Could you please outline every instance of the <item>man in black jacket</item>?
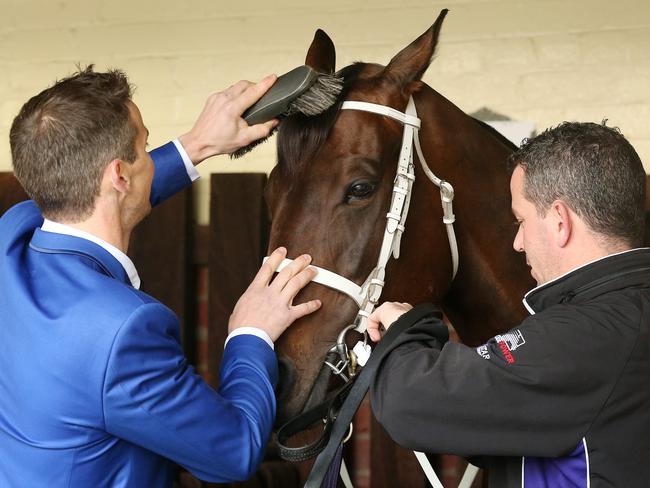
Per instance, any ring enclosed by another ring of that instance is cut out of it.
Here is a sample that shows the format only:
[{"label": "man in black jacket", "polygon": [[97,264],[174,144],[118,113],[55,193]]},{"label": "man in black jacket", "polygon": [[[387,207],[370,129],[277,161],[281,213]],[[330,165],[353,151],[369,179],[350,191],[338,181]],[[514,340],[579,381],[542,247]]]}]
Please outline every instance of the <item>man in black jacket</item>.
[{"label": "man in black jacket", "polygon": [[[617,130],[593,123],[564,123],[528,141],[510,159],[516,165],[511,178],[512,209],[519,226],[513,248],[524,253],[538,286],[526,294],[523,301],[531,315],[518,326],[477,348],[447,342],[448,334],[440,314],[431,304],[431,313],[399,336],[386,356],[371,388],[371,403],[376,417],[399,444],[418,451],[454,453],[475,458],[477,463],[489,468],[490,487],[560,488],[565,487],[650,487],[650,249],[642,248],[644,229],[645,173],[637,153]],[[385,303],[371,315],[368,329],[372,340],[380,340],[380,323],[387,327],[396,320],[409,321],[414,315],[409,304]]]}]

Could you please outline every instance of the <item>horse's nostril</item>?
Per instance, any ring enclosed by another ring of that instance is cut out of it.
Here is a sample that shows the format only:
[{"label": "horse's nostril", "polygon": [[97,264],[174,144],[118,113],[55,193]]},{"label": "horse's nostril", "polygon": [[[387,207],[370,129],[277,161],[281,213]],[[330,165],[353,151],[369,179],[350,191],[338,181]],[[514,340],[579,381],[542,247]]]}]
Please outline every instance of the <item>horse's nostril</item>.
[{"label": "horse's nostril", "polygon": [[276,396],[278,403],[283,403],[290,393],[295,381],[295,368],[290,360],[284,357],[280,357],[278,360],[279,376],[278,383],[276,389]]}]

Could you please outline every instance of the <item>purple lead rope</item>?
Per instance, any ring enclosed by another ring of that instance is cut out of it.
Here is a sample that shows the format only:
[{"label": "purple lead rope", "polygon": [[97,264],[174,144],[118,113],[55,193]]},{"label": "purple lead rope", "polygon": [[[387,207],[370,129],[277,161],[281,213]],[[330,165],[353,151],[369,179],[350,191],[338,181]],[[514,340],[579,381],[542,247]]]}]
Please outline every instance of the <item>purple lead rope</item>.
[{"label": "purple lead rope", "polygon": [[321,488],[337,488],[342,460],[343,443],[338,448],[334,457],[327,471],[327,473],[321,485]]}]

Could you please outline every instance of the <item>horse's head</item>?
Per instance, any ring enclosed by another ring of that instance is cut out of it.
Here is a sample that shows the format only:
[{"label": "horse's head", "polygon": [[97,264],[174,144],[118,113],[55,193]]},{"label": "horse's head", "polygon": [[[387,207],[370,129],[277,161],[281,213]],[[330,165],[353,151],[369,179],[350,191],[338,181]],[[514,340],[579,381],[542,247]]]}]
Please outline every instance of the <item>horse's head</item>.
[{"label": "horse's head", "polygon": [[[402,134],[402,125],[381,115],[349,110],[340,111],[340,104],[318,117],[290,116],[281,126],[278,139],[278,164],[271,173],[266,194],[272,220],[270,248],[285,245],[291,258],[306,252],[313,256],[313,262],[361,285],[376,264],[386,221]],[[334,343],[340,330],[354,319],[358,307],[345,294],[311,283],[298,298],[319,297],[324,304],[320,311],[297,322],[278,340],[277,349],[281,359],[282,376],[279,388],[279,422],[303,408],[327,351]],[[372,102],[403,110],[410,96],[422,87],[420,79],[432,60],[445,10],[430,29],[396,55],[386,67],[374,64],[356,63],[340,70],[345,86],[339,99]],[[405,236],[399,267],[388,268],[388,282],[408,284],[410,300],[439,300],[450,283],[450,259],[444,231],[438,226],[439,236],[432,234],[434,226],[415,222],[412,216],[413,234],[417,233],[441,251],[425,253],[408,244],[416,241]],[[306,63],[320,72],[333,73],[335,69],[335,48],[329,37],[318,29],[307,54]],[[426,207],[426,219],[439,219],[440,211],[423,191],[414,195],[410,211],[415,214]],[[311,394],[318,399],[323,396],[326,385]],[[417,268],[421,273],[412,275]]]},{"label": "horse's head", "polygon": [[[415,99],[422,126],[419,137],[431,168],[450,180],[458,176],[458,167],[474,164],[485,174],[485,164],[498,159],[503,160],[512,149],[429,87],[420,81],[434,54],[446,9],[427,31],[393,57],[387,66],[357,62],[337,72],[345,81],[338,105],[317,117],[293,115],[281,124],[278,140],[278,164],[271,173],[266,194],[272,220],[269,249],[285,245],[291,258],[307,252],[313,256],[313,263],[361,285],[376,266],[382,243],[402,141],[403,125],[388,117],[356,110],[341,110],[342,101],[360,101],[383,105],[404,112],[410,96]],[[354,320],[359,307],[343,293],[312,283],[297,297],[297,301],[320,297],[324,305],[318,312],[302,319],[289,328],[277,343],[282,377],[278,389],[278,423],[282,422],[323,397],[329,385],[316,380],[327,352],[333,345],[342,329]],[[452,278],[450,249],[442,219],[439,190],[430,183],[416,163],[416,179],[399,261],[389,260],[382,300],[432,301],[440,304],[449,291]],[[335,51],[333,43],[323,31],[318,30],[308,51],[306,63],[320,72],[333,73],[335,69]],[[488,191],[498,192],[506,198],[491,199],[490,205],[510,222],[508,181],[506,177],[493,184],[487,183]]]}]

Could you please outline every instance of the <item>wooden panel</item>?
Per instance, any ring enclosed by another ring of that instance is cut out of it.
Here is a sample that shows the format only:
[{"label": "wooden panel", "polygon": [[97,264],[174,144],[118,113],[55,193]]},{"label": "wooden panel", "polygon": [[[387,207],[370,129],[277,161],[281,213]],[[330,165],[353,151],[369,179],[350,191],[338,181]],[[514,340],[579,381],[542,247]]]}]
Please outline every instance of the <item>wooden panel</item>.
[{"label": "wooden panel", "polygon": [[644,246],[650,246],[650,175],[646,175],[646,193],[645,208],[646,212],[645,217],[645,233]]},{"label": "wooden panel", "polygon": [[260,267],[267,245],[269,229],[268,217],[263,197],[263,191],[267,178],[265,174],[213,174],[211,182],[210,220],[208,257],[209,269],[208,379],[215,388],[218,384],[218,374],[229,317],[238,299],[248,286]]},{"label": "wooden panel", "polygon": [[152,213],[137,226],[132,235],[128,254],[132,259],[142,280],[142,290],[154,297],[173,310],[179,318],[181,325],[182,340],[186,356],[193,363],[195,358],[195,275],[191,255],[193,248],[192,188],[191,186],[153,209]]},{"label": "wooden panel", "polygon": [[17,203],[28,199],[27,195],[20,184],[15,177],[12,172],[2,172],[0,175],[0,215],[4,214],[8,209]]}]

